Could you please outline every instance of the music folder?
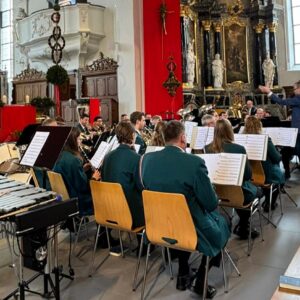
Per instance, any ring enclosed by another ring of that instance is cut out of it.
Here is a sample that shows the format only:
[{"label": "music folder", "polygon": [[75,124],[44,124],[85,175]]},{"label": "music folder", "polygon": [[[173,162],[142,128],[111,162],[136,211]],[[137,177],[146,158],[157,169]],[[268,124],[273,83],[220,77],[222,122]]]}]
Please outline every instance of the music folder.
[{"label": "music folder", "polygon": [[20,165],[23,165],[31,167],[36,167],[49,169],[52,170],[58,158],[71,131],[72,127],[68,127],[64,126],[63,127],[57,126],[42,126],[37,129],[20,162]]},{"label": "music folder", "polygon": [[201,157],[205,162],[208,171],[208,175],[212,183],[216,184],[225,185],[230,185],[241,186],[243,182],[244,173],[246,162],[246,154],[219,153],[214,154],[197,154],[197,156]]}]

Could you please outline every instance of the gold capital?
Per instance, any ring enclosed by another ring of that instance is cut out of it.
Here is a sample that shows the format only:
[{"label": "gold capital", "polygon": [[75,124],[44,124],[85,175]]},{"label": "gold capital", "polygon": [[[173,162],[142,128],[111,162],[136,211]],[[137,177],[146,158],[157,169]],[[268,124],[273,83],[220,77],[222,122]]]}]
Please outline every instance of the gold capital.
[{"label": "gold capital", "polygon": [[262,33],[263,30],[265,26],[263,23],[259,23],[255,25],[254,28],[256,33],[258,34]]},{"label": "gold capital", "polygon": [[222,27],[221,23],[217,22],[214,22],[213,25],[216,33],[217,32],[221,32],[221,25]]},{"label": "gold capital", "polygon": [[211,25],[211,21],[209,20],[204,20],[203,22],[202,20],[202,24],[203,26],[205,31],[210,31]]},{"label": "gold capital", "polygon": [[272,32],[276,32],[276,31],[278,24],[277,22],[273,22],[269,24],[268,25],[269,31]]}]

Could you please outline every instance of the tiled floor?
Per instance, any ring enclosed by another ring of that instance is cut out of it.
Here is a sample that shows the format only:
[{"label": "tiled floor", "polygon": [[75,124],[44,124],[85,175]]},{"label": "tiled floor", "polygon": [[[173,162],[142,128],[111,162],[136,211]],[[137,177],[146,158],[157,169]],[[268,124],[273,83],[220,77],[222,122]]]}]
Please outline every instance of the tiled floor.
[{"label": "tiled floor", "polygon": [[[229,282],[229,293],[224,293],[221,269],[212,269],[209,278],[210,283],[216,285],[218,292],[215,300],[265,300],[270,299],[278,283],[279,275],[283,274],[293,256],[300,244],[300,207],[295,207],[285,194],[283,195],[284,215],[278,224],[278,228],[274,229],[271,225],[264,222],[264,231],[265,241],[256,240],[250,258],[246,254],[247,242],[238,240],[234,235],[227,245],[243,276],[239,278],[227,261],[226,266]],[[133,293],[131,287],[135,267],[136,259],[134,255],[127,256],[125,259],[111,256],[95,273],[92,277],[88,277],[88,266],[91,256],[91,250],[87,247],[92,243],[84,240],[79,243],[78,251],[82,247],[88,251],[83,256],[74,258],[73,265],[76,274],[73,282],[63,278],[61,285],[61,299],[65,300],[100,299],[140,299],[140,287]],[[176,280],[170,280],[168,270],[162,270],[161,265],[160,251],[155,251],[151,256],[152,268],[149,274],[146,295],[148,299],[200,299],[190,291],[180,292],[175,289]],[[13,269],[9,267],[10,257],[5,241],[3,238],[0,242],[0,300],[8,294],[18,285]],[[300,170],[295,170],[288,184],[287,190],[300,206]],[[67,236],[61,235],[59,255],[61,264],[64,264],[64,269],[67,273],[68,241]],[[107,250],[98,250],[96,256],[96,263],[100,263],[107,253]],[[42,281],[39,279],[32,283],[31,287],[38,290],[42,290]],[[280,219],[279,207],[271,218],[276,222]],[[26,295],[26,299],[39,299],[40,296]],[[194,269],[200,261],[194,255],[195,260],[192,265]],[[172,264],[176,275],[177,262]],[[33,271],[26,270],[27,279]],[[161,268],[161,275],[157,276]],[[141,266],[144,267],[144,259]]]}]

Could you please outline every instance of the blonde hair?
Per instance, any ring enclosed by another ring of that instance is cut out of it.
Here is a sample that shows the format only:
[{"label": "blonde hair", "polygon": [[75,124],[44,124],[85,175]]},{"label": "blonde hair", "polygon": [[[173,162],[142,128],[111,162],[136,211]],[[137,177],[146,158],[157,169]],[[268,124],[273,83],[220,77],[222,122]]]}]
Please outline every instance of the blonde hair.
[{"label": "blonde hair", "polygon": [[213,141],[209,146],[210,151],[214,153],[219,153],[223,151],[223,144],[226,143],[232,143],[234,140],[234,135],[231,124],[228,120],[224,119],[220,120],[218,120],[214,129],[214,137]]},{"label": "blonde hair", "polygon": [[257,117],[253,116],[249,116],[245,121],[245,126],[243,132],[245,134],[260,134],[262,130],[262,124],[260,120]]}]

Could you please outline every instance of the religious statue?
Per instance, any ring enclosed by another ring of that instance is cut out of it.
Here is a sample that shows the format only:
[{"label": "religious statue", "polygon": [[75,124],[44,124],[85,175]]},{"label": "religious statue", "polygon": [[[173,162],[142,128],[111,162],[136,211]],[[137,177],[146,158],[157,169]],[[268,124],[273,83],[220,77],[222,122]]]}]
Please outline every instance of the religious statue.
[{"label": "religious statue", "polygon": [[195,56],[193,47],[193,43],[191,42],[189,42],[187,52],[187,81],[190,86],[193,86],[195,78]]},{"label": "religious statue", "polygon": [[212,62],[212,73],[214,81],[214,88],[217,89],[222,89],[223,79],[223,73],[225,69],[224,63],[223,62],[220,58],[220,54],[216,53],[215,58]]},{"label": "religious statue", "polygon": [[262,65],[264,76],[265,86],[270,87],[268,88],[273,88],[273,83],[275,72],[275,65],[273,61],[270,57],[270,55],[268,52],[267,55]]}]

